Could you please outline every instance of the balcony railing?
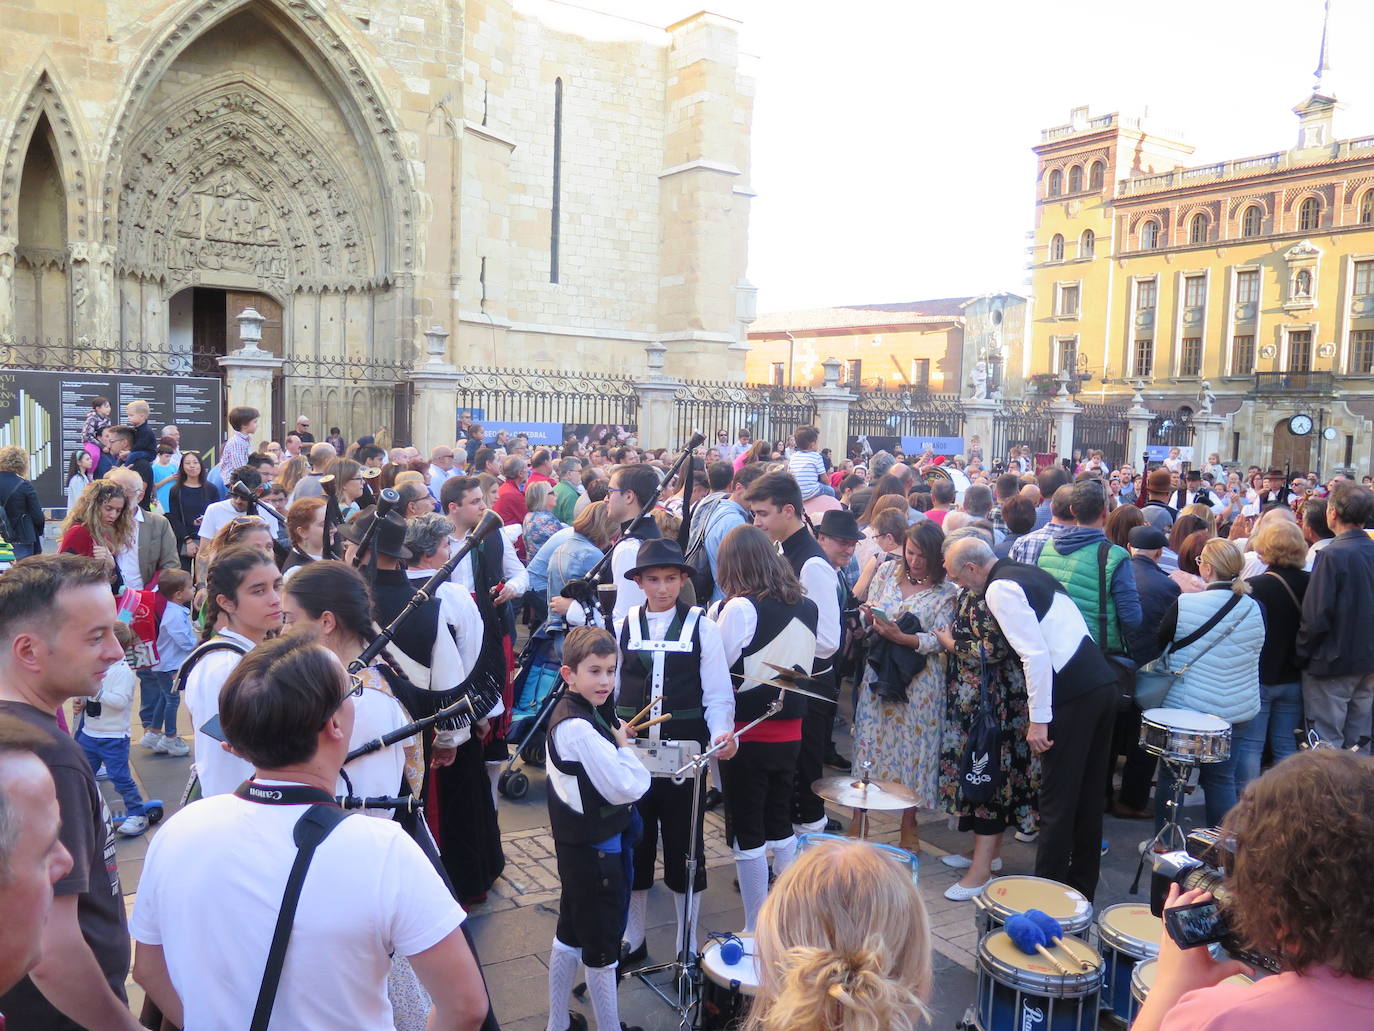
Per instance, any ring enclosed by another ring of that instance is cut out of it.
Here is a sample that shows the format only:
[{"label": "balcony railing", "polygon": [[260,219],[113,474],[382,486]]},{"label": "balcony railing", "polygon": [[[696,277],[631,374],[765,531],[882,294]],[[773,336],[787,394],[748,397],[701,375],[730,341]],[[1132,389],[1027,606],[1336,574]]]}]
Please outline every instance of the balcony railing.
[{"label": "balcony railing", "polygon": [[1295,371],[1286,372],[1255,372],[1255,393],[1261,395],[1331,393],[1335,386],[1335,378],[1333,372]]}]

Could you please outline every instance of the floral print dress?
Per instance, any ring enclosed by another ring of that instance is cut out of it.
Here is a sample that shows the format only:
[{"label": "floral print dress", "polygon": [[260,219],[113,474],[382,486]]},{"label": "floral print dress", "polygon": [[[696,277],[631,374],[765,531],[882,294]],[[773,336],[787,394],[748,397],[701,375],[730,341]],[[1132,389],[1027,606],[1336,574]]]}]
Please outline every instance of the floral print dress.
[{"label": "floral print dress", "polygon": [[941,583],[903,598],[896,576],[899,562],[885,563],[874,576],[868,602],[896,623],[904,613],[913,612],[921,622],[918,651],[927,657],[926,667],[908,684],[906,704],[882,701],[869,686],[876,675],[866,667],[855,718],[855,770],[864,762],[872,762],[871,778],[898,782],[913,791],[921,808],[937,808],[941,732],[945,708],[946,659],[933,630],[949,628],[953,618],[957,589],[950,583]]},{"label": "floral print dress", "polygon": [[[960,593],[953,625],[955,651],[949,667],[944,719],[944,744],[940,764],[940,793],[945,810],[960,817],[960,830],[995,834],[1001,824],[1031,831],[1036,825],[1041,760],[1031,753],[1025,737],[1028,721],[1028,701],[1022,665],[981,595],[967,591]],[[979,648],[986,657],[989,676],[988,699],[1002,731],[1000,761],[1003,776],[1000,791],[990,802],[977,806],[965,803],[958,793],[964,745],[980,707],[981,661]]]}]

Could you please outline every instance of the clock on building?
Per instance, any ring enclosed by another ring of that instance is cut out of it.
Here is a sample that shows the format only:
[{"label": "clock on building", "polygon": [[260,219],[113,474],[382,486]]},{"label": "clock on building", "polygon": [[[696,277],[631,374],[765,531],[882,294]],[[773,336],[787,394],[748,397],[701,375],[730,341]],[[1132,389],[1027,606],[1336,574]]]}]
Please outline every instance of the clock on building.
[{"label": "clock on building", "polygon": [[1289,432],[1295,436],[1305,436],[1312,432],[1313,426],[1313,421],[1311,417],[1304,413],[1300,413],[1291,417],[1288,423]]},{"label": "clock on building", "polygon": [[1333,441],[1337,438],[1338,432],[1336,428],[1328,425],[1322,432],[1323,438],[1327,441]]}]

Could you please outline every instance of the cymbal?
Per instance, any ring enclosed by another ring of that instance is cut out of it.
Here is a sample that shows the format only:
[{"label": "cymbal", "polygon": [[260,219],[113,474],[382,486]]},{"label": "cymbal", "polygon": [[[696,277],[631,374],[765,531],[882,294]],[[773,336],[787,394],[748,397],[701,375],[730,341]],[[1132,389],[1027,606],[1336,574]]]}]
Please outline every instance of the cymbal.
[{"label": "cymbal", "polygon": [[918,804],[914,793],[902,785],[894,782],[872,780],[866,783],[850,774],[818,779],[812,783],[811,789],[818,797],[838,805],[866,810],[895,811],[913,808]]},{"label": "cymbal", "polygon": [[[777,680],[764,680],[741,674],[733,674],[743,681],[747,681],[756,686],[772,687],[780,691],[796,694],[836,705],[836,699],[827,697],[821,694],[805,690],[785,681]],[[743,687],[739,690],[752,690],[752,687],[747,688]]]},{"label": "cymbal", "polygon": [[764,665],[774,670],[778,677],[788,682],[799,682],[804,681],[817,682],[817,678],[813,677],[809,674],[790,667],[785,667],[765,660]]}]

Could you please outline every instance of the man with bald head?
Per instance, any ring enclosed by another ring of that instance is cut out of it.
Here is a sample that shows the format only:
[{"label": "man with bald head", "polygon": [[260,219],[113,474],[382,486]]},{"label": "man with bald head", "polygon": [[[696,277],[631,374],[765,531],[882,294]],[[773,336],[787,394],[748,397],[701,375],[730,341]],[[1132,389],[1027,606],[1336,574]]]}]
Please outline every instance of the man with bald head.
[{"label": "man with bald head", "polygon": [[1092,638],[1082,615],[1058,581],[1043,569],[996,556],[986,542],[973,537],[953,541],[944,552],[947,578],[961,588],[980,594],[1024,668],[1030,717],[1025,738],[1032,752],[1041,757],[1040,830],[1034,874],[1075,887],[1091,901],[1096,891],[1101,858],[1102,794],[1116,712],[1116,674]]},{"label": "man with bald head", "polygon": [[303,497],[323,497],[324,493],[320,480],[331,461],[339,456],[331,444],[324,441],[313,445],[310,449],[308,459],[310,467],[306,475],[299,480],[289,497],[289,504]]}]

